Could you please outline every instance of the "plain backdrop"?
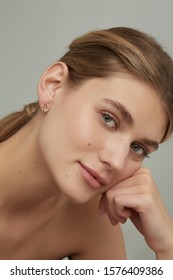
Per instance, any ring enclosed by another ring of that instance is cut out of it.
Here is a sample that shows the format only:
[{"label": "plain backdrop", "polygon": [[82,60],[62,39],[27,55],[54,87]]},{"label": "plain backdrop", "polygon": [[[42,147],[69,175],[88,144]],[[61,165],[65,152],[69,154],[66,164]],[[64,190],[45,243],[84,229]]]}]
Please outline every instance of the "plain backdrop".
[{"label": "plain backdrop", "polygon": [[[0,108],[0,117],[12,112],[20,109],[27,103],[37,100],[37,83],[43,70],[61,56],[67,49],[68,44],[76,37],[88,31],[116,26],[126,26],[136,28],[148,33],[156,37],[168,52],[173,56],[173,17],[172,13],[173,9],[173,0],[63,0],[0,0]],[[167,143],[162,145],[157,153],[143,164],[149,167],[152,171],[162,197],[167,208],[173,218],[173,174],[172,170],[173,162],[173,143],[172,138]],[[148,247],[142,237],[129,221],[122,226],[126,242],[128,259],[155,259],[153,252]]]}]

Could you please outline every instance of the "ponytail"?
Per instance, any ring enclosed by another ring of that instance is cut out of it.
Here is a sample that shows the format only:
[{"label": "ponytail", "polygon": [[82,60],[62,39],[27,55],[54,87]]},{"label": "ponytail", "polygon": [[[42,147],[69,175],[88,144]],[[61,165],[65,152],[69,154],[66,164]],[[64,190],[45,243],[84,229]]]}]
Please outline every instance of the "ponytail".
[{"label": "ponytail", "polygon": [[0,120],[0,143],[6,140],[16,133],[19,130],[26,124],[31,120],[38,111],[39,110],[39,106],[38,102],[34,102],[36,103],[31,103],[25,106],[22,111],[19,111],[11,114]]}]

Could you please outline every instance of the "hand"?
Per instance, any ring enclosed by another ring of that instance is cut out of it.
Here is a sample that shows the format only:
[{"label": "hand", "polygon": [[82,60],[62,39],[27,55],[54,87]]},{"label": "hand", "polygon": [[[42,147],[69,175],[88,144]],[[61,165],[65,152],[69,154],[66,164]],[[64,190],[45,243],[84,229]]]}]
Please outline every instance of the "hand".
[{"label": "hand", "polygon": [[103,194],[99,204],[99,210],[100,214],[107,214],[112,224],[114,225],[119,222],[124,224],[129,217],[138,230],[144,237],[146,241],[150,248],[156,252],[158,258],[162,259],[167,258],[173,259],[173,222],[171,218],[165,208],[163,204],[156,186],[152,178],[151,172],[145,168],[140,168],[134,173],[132,177],[127,178],[108,190],[107,192]]}]

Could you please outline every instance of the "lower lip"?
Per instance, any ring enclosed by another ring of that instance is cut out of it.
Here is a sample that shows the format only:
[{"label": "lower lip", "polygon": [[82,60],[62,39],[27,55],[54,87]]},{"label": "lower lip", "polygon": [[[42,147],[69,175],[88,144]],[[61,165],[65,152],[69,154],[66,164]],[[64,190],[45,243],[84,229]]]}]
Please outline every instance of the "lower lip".
[{"label": "lower lip", "polygon": [[80,169],[83,176],[83,177],[88,184],[94,188],[99,188],[103,185],[94,177],[80,164]]}]

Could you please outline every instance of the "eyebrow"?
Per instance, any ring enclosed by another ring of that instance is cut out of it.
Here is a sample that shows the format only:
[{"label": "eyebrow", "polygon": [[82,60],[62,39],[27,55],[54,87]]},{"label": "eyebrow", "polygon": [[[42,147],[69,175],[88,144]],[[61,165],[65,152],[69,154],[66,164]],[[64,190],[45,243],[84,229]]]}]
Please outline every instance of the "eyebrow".
[{"label": "eyebrow", "polygon": [[[123,119],[126,123],[132,127],[134,126],[134,121],[129,111],[125,108],[123,104],[122,104],[117,101],[111,100],[113,99],[103,98],[104,102],[105,102],[113,107],[113,109],[117,111],[118,110],[121,114],[123,118]],[[146,145],[150,147],[154,150],[157,150],[159,147],[159,143],[155,141],[150,139],[145,138],[140,140],[142,142]]]},{"label": "eyebrow", "polygon": [[113,99],[104,98],[103,100],[107,103],[113,107],[113,109],[120,111],[121,115],[122,115],[123,119],[128,125],[132,126],[134,125],[134,121],[131,115],[124,106],[124,105],[120,103],[117,101],[111,100]]},{"label": "eyebrow", "polygon": [[145,145],[150,146],[155,152],[159,147],[159,143],[155,141],[145,138],[143,139],[141,139],[141,143],[142,141]]}]

